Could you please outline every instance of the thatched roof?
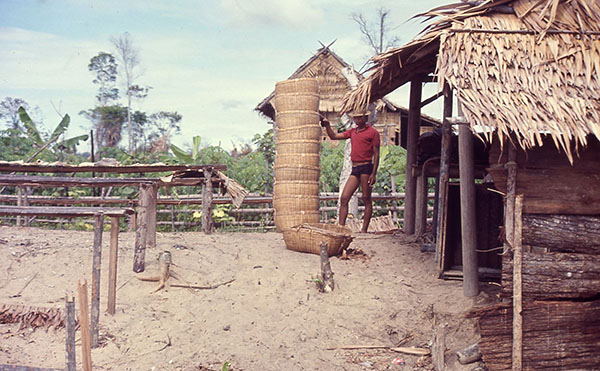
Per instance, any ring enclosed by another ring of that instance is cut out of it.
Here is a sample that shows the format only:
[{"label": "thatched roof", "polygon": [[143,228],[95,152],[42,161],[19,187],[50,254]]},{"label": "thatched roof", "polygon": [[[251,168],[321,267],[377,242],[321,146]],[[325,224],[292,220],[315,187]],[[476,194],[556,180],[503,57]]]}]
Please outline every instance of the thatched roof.
[{"label": "thatched roof", "polygon": [[[440,90],[445,82],[458,91],[465,115],[472,126],[483,126],[497,131],[502,139],[513,134],[523,149],[542,144],[541,133],[551,134],[557,147],[563,149],[572,162],[572,149],[586,144],[588,134],[600,138],[600,3],[596,0],[494,0],[484,1],[454,4],[437,8],[418,16],[436,19],[412,42],[372,58],[374,65],[369,76],[353,91],[345,97],[343,111],[357,108],[385,95],[417,76],[437,72]],[[491,131],[486,135],[491,141]]]},{"label": "thatched roof", "polygon": [[[339,112],[344,96],[362,80],[363,76],[347,63],[327,46],[323,46],[310,58],[298,68],[288,79],[310,77],[314,77],[319,81],[320,95],[319,111],[324,112]],[[274,91],[258,104],[254,109],[273,120],[275,119],[275,112],[271,102],[275,94]],[[380,110],[397,111],[402,108],[384,98],[376,101],[377,109]]]}]

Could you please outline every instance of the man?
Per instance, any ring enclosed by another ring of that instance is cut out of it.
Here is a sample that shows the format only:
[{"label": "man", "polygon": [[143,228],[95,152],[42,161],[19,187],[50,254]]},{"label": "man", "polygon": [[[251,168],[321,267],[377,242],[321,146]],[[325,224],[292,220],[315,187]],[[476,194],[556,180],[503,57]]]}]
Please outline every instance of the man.
[{"label": "man", "polygon": [[363,196],[362,199],[365,207],[363,224],[361,232],[367,233],[373,209],[371,196],[372,188],[375,183],[377,170],[379,163],[380,137],[378,131],[371,126],[367,124],[368,111],[355,112],[351,115],[357,126],[341,133],[337,133],[332,130],[330,123],[325,117],[321,117],[321,124],[325,129],[330,139],[334,140],[351,139],[351,150],[352,172],[345,185],[340,198],[339,221],[339,225],[345,225],[348,212],[348,202],[360,184]]}]

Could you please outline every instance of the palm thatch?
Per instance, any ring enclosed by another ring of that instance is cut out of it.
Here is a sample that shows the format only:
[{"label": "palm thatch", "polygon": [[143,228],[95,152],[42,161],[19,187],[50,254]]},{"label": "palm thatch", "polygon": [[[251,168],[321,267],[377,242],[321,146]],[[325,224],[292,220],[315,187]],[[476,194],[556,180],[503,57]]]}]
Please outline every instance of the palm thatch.
[{"label": "palm thatch", "polygon": [[542,134],[550,134],[558,147],[573,161],[573,150],[586,145],[590,134],[600,139],[600,2],[593,0],[509,0],[487,1],[478,4],[469,3],[451,4],[420,15],[436,21],[428,25],[416,39],[405,45],[372,58],[374,65],[372,72],[356,89],[345,97],[343,110],[359,108],[384,95],[419,75],[437,72],[440,89],[445,82],[457,90],[466,116],[472,126],[482,126],[490,129],[486,134],[489,141],[495,131],[502,140],[513,135],[524,150],[542,144]]}]

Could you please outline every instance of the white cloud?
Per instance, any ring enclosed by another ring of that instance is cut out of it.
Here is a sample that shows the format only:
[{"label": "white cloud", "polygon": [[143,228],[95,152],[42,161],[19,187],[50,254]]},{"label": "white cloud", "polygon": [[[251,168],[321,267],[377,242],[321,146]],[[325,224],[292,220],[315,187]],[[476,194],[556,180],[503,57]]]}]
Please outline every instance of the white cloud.
[{"label": "white cloud", "polygon": [[224,15],[227,16],[231,24],[246,25],[274,26],[294,28],[310,27],[324,19],[322,11],[318,7],[312,6],[311,2],[303,0],[288,0],[284,1],[276,0],[255,0],[251,2],[240,0],[222,0],[221,5]]}]

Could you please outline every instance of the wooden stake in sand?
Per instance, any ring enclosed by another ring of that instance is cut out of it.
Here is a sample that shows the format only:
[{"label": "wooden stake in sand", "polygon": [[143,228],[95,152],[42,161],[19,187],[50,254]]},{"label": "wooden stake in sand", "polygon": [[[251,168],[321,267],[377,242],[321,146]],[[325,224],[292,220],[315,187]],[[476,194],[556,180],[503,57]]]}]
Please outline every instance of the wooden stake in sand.
[{"label": "wooden stake in sand", "polygon": [[82,355],[82,367],[84,371],[92,371],[91,349],[90,328],[87,289],[87,281],[84,279],[84,283],[78,282],[78,295],[80,314],[80,327],[81,333]]},{"label": "wooden stake in sand", "polygon": [[98,333],[98,327],[100,307],[100,283],[101,261],[102,237],[104,215],[100,213],[95,216],[93,255],[92,278],[91,312],[90,324],[91,326],[91,344],[94,349],[99,345]]},{"label": "wooden stake in sand", "polygon": [[328,242],[321,242],[320,247],[321,274],[321,279],[322,283],[320,288],[322,292],[332,292],[335,286],[333,276],[329,259],[328,248]]},{"label": "wooden stake in sand", "polygon": [[65,296],[65,309],[66,317],[65,321],[66,343],[66,371],[76,371],[76,360],[75,337],[75,306],[74,297],[69,300],[69,298]]}]

